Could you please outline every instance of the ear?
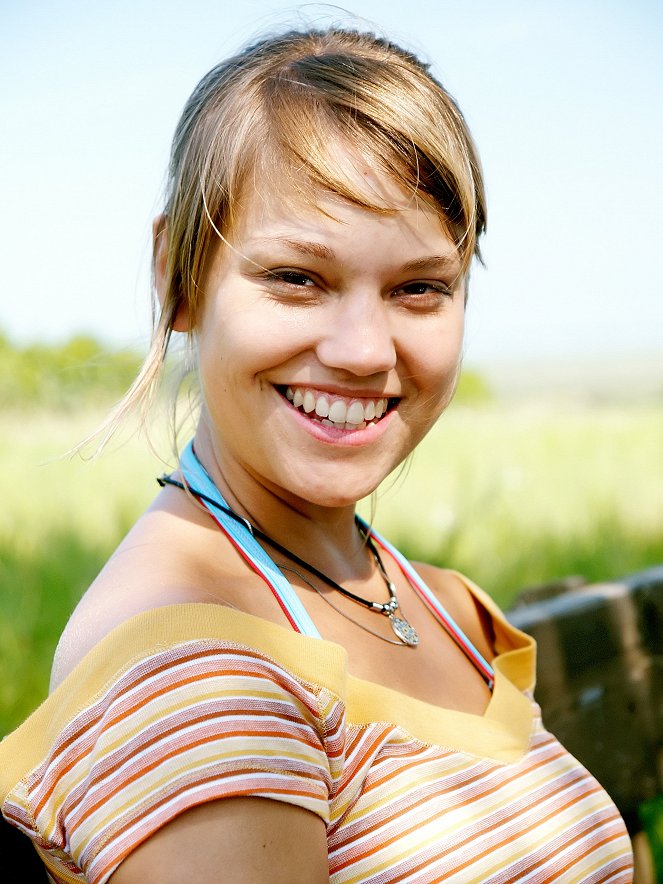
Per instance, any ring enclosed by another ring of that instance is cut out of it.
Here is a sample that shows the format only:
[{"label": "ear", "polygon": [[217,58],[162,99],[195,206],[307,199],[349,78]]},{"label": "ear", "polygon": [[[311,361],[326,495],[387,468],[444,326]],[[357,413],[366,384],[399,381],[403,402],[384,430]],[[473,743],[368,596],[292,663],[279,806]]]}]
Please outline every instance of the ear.
[{"label": "ear", "polygon": [[[162,213],[155,217],[152,224],[154,267],[154,281],[158,299],[162,309],[163,309],[168,294],[167,275],[168,252],[169,248],[168,217]],[[190,332],[190,318],[187,304],[181,303],[177,308],[172,327],[174,331],[183,332]]]}]

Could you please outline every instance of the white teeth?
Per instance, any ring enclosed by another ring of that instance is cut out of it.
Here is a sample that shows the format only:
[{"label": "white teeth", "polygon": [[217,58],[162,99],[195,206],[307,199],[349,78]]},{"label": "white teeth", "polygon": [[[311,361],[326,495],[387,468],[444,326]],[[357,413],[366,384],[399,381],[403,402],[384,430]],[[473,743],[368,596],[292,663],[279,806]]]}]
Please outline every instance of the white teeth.
[{"label": "white teeth", "polygon": [[330,398],[323,394],[318,394],[309,389],[294,388],[287,386],[285,396],[297,409],[301,409],[307,414],[314,412],[323,424],[351,430],[358,429],[373,425],[381,418],[388,408],[389,399],[383,398],[377,400],[353,401],[348,406],[347,399],[335,399],[330,402]]},{"label": "white teeth", "polygon": [[356,425],[364,422],[365,418],[364,406],[359,401],[354,401],[347,410],[347,416],[345,419],[348,423]]},{"label": "white teeth", "polygon": [[[346,420],[348,420],[349,411],[345,403],[341,400],[336,400],[330,405],[328,416],[330,421],[341,424],[345,424]],[[354,402],[350,409],[354,408],[354,404],[359,404]],[[355,423],[351,418],[349,422]]]},{"label": "white teeth", "polygon": [[320,396],[317,400],[315,407],[315,412],[318,417],[325,418],[329,417],[329,402],[325,396]]}]

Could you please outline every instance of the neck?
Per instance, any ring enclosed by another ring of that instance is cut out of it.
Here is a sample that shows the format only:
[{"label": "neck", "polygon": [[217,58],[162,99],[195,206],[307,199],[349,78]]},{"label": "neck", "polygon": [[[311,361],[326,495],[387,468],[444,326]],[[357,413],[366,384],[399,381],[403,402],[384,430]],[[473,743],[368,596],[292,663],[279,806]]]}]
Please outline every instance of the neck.
[{"label": "neck", "polygon": [[371,562],[355,523],[355,505],[323,506],[290,494],[284,489],[276,487],[244,470],[234,459],[218,449],[206,424],[200,423],[193,443],[196,454],[230,507],[267,535],[339,582],[366,577],[372,572]]}]

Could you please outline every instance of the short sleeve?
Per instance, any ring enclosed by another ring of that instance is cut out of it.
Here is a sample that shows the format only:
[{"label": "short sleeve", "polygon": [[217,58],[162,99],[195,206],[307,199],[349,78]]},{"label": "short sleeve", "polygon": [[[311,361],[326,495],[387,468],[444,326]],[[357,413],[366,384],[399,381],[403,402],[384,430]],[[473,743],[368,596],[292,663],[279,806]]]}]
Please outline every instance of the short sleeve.
[{"label": "short sleeve", "polygon": [[14,805],[24,828],[40,834],[39,850],[56,881],[85,881],[103,884],[131,850],[180,813],[202,803],[226,797],[257,796],[286,802],[305,808],[329,822],[329,800],[333,782],[325,745],[325,727],[320,715],[322,689],[297,678],[276,661],[254,649],[210,640],[189,642],[154,653],[128,667],[91,705],[79,712],[61,734],[45,761],[23,781],[22,800]]}]

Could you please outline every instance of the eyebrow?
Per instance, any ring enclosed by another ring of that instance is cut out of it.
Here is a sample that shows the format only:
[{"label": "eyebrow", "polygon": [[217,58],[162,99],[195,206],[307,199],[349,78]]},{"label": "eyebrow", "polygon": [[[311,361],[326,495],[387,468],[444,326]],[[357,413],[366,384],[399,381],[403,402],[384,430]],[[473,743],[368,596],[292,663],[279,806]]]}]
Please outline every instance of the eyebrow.
[{"label": "eyebrow", "polygon": [[[453,254],[424,256],[405,263],[399,270],[403,273],[422,272],[428,270],[446,271],[450,269],[459,272],[461,267],[459,256],[454,252]],[[313,241],[293,239],[286,237],[268,237],[261,242],[282,244],[300,254],[328,261],[336,259],[336,254],[329,246]]]},{"label": "eyebrow", "polygon": [[324,260],[333,260],[336,256],[334,251],[327,246],[317,242],[291,239],[284,237],[276,237],[262,240],[262,242],[282,244],[288,247],[294,251],[304,255],[311,256]]},{"label": "eyebrow", "polygon": [[400,268],[404,272],[415,272],[432,269],[440,269],[445,270],[449,268],[456,269],[460,267],[460,261],[456,254],[450,255],[441,255],[427,256],[407,262]]}]

